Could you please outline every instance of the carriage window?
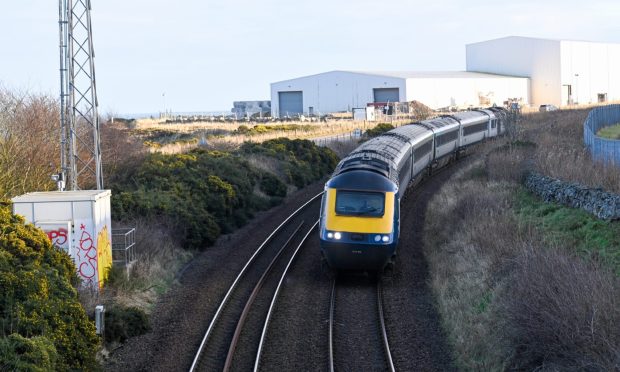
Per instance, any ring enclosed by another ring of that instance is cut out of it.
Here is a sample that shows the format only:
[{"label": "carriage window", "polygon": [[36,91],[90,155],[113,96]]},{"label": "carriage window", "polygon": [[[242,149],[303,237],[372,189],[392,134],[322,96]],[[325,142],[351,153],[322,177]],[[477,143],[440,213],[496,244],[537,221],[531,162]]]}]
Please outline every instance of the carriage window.
[{"label": "carriage window", "polygon": [[482,132],[487,130],[488,128],[488,123],[479,123],[481,124],[477,124],[466,127],[463,128],[463,135],[466,136],[476,133]]},{"label": "carriage window", "polygon": [[340,215],[359,216],[364,216],[379,217],[384,215],[384,209],[385,195],[382,193],[374,192],[350,191],[338,190],[336,197],[336,214]]},{"label": "carriage window", "polygon": [[456,130],[439,135],[436,138],[436,146],[440,146],[455,140],[458,138],[458,129]]},{"label": "carriage window", "polygon": [[415,162],[417,162],[423,158],[423,157],[431,152],[432,148],[432,143],[431,141],[427,141],[414,150],[414,156]]}]

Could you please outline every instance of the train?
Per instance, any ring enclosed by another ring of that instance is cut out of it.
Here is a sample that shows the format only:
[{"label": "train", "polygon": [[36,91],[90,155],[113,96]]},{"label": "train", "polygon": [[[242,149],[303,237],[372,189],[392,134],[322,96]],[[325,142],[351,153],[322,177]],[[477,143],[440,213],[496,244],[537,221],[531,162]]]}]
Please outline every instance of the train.
[{"label": "train", "polygon": [[504,133],[513,115],[501,107],[486,108],[459,112],[401,126],[366,141],[341,160],[325,186],[320,209],[319,231],[321,258],[331,269],[348,270],[381,271],[395,260],[400,231],[400,203],[407,187],[466,152],[470,146]]}]

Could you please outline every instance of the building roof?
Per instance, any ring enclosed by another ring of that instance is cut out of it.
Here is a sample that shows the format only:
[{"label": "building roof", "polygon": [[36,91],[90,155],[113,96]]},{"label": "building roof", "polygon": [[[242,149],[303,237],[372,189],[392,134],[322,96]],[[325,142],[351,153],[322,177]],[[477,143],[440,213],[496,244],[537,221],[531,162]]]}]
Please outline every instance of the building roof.
[{"label": "building roof", "polygon": [[539,41],[567,42],[581,42],[599,44],[617,44],[619,43],[602,42],[598,41],[580,40],[566,39],[546,38],[534,37],[518,36],[509,36],[493,39],[466,44],[466,46],[496,41],[512,39],[523,39]]},{"label": "building roof", "polygon": [[413,78],[418,79],[424,78],[439,79],[445,78],[449,79],[458,78],[467,79],[474,78],[478,79],[485,78],[513,78],[517,76],[510,76],[494,74],[465,71],[343,71],[346,72],[379,76],[383,76],[407,79]]},{"label": "building roof", "polygon": [[271,84],[278,84],[294,80],[313,77],[322,75],[338,73],[345,73],[388,77],[406,79],[422,79],[426,78],[431,79],[453,79],[455,78],[466,79],[501,78],[524,78],[520,76],[512,76],[466,71],[364,71],[342,70],[336,70],[332,71],[304,76],[277,82]]},{"label": "building roof", "polygon": [[95,201],[103,197],[112,195],[110,190],[78,190],[76,191],[57,191],[35,192],[28,193],[20,196],[15,197],[12,199],[13,203],[47,202],[56,202],[79,201]]}]

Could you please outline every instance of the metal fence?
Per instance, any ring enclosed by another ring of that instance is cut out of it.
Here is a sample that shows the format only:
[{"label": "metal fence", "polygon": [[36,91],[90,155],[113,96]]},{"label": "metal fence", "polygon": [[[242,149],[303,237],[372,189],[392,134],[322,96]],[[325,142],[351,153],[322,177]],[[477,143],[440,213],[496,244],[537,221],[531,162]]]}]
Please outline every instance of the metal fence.
[{"label": "metal fence", "polygon": [[119,264],[128,268],[136,258],[135,251],[135,228],[116,228],[112,230],[112,246],[113,264]]},{"label": "metal fence", "polygon": [[615,140],[607,139],[597,136],[597,132],[602,128],[620,123],[620,105],[615,104],[593,109],[589,114],[584,124],[584,141],[586,146],[589,150],[594,160],[616,165],[620,166],[620,140]]}]

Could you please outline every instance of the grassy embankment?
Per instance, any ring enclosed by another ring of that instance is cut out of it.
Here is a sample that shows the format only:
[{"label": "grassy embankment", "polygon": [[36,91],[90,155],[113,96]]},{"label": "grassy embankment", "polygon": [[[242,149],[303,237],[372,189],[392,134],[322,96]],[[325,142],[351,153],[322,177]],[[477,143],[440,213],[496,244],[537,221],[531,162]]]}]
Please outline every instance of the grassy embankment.
[{"label": "grassy embankment", "polygon": [[138,225],[137,260],[128,279],[120,267],[112,270],[104,302],[108,302],[114,331],[108,330],[105,337],[109,343],[119,342],[148,330],[147,316],[159,295],[167,290],[174,280],[179,268],[196,253],[211,246],[220,235],[230,233],[242,226],[257,213],[277,205],[290,193],[322,178],[331,172],[336,165],[337,157],[330,149],[316,147],[311,141],[281,139],[259,143],[246,143],[235,151],[218,151],[199,148],[186,153],[169,155],[157,153],[150,154],[131,171],[109,183],[112,190],[112,215],[123,225]]},{"label": "grassy embankment", "polygon": [[464,370],[535,370],[613,370],[618,367],[620,346],[620,222],[599,221],[584,212],[546,203],[529,194],[520,184],[524,171],[533,168],[542,173],[569,181],[588,181],[583,183],[594,186],[604,185],[612,191],[618,192],[620,171],[592,165],[578,138],[587,112],[576,111],[529,115],[521,122],[514,137],[485,145],[486,157],[461,170],[435,195],[427,210],[425,249],[432,277],[431,284],[446,333],[453,348],[458,367]]},{"label": "grassy embankment", "polygon": [[603,128],[596,134],[599,136],[604,138],[616,140],[620,140],[620,124],[615,125],[604,128]]}]

